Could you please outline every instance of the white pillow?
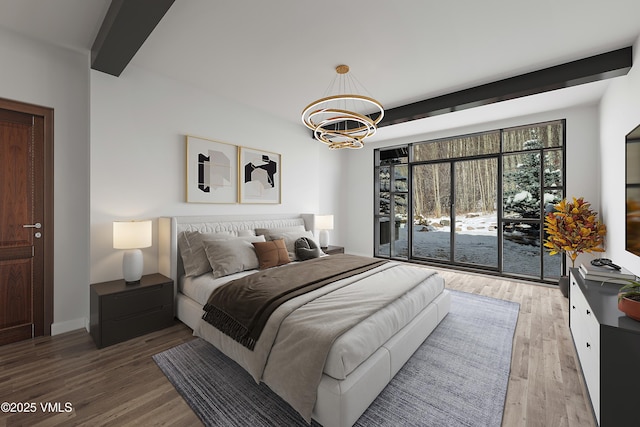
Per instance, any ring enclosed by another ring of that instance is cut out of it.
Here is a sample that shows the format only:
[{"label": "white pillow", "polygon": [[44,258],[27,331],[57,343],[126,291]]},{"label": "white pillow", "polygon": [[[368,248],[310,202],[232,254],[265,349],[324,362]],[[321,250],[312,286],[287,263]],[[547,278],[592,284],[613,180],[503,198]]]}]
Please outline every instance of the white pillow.
[{"label": "white pillow", "polygon": [[196,276],[211,271],[211,267],[208,260],[202,243],[204,239],[209,240],[225,240],[237,238],[228,232],[216,233],[202,233],[198,231],[184,231],[178,237],[178,245],[183,262],[184,271],[186,276]]},{"label": "white pillow", "polygon": [[203,244],[205,252],[212,270],[213,277],[216,278],[239,272],[258,268],[259,264],[258,258],[254,248],[251,242],[265,242],[264,236],[249,236],[223,240],[204,240]]}]

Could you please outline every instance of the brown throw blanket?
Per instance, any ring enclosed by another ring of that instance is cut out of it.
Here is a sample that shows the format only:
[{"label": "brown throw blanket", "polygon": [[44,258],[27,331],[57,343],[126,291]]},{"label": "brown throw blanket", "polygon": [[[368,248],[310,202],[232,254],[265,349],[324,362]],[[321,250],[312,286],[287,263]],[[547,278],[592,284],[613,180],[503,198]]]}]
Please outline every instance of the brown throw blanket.
[{"label": "brown throw blanket", "polygon": [[283,303],[302,294],[312,291],[332,282],[359,274],[377,267],[388,261],[349,255],[339,254],[269,269],[233,281],[213,291],[204,307],[203,319],[252,351],[270,315]]}]

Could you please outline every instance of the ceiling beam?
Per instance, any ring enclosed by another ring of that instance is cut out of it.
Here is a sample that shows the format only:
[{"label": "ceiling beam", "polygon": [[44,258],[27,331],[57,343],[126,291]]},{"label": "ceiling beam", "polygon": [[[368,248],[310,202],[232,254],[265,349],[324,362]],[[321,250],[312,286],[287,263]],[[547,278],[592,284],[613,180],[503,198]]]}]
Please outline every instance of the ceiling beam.
[{"label": "ceiling beam", "polygon": [[171,6],[175,0],[113,0],[105,17],[92,47],[91,54],[91,68],[118,77],[123,71]]},{"label": "ceiling beam", "polygon": [[632,46],[544,69],[463,90],[386,110],[383,120],[379,123],[378,127],[386,126],[443,114],[502,101],[611,78],[627,74],[632,65]]}]

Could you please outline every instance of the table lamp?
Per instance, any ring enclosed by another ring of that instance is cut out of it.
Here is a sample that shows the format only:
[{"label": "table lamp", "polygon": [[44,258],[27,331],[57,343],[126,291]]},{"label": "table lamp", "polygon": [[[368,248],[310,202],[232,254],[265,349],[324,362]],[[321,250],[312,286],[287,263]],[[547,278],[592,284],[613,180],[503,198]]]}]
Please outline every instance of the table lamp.
[{"label": "table lamp", "polygon": [[315,228],[320,231],[318,236],[320,247],[324,249],[329,246],[329,230],[333,230],[333,215],[316,215],[314,219]]},{"label": "table lamp", "polygon": [[141,221],[114,221],[113,226],[113,245],[114,249],[125,249],[123,256],[123,276],[126,283],[131,284],[140,283],[143,270],[143,257],[141,249],[152,246],[152,220],[143,220]]}]

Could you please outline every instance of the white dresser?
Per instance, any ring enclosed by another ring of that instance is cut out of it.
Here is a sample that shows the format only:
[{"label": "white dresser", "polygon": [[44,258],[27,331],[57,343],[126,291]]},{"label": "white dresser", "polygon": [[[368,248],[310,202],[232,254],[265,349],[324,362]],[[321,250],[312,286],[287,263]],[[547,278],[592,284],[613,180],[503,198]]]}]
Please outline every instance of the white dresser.
[{"label": "white dresser", "polygon": [[640,413],[637,396],[640,379],[640,323],[627,317],[617,309],[617,293],[621,285],[617,285],[583,280],[577,269],[571,269],[569,290],[570,328],[597,422],[602,427],[640,426]]}]

